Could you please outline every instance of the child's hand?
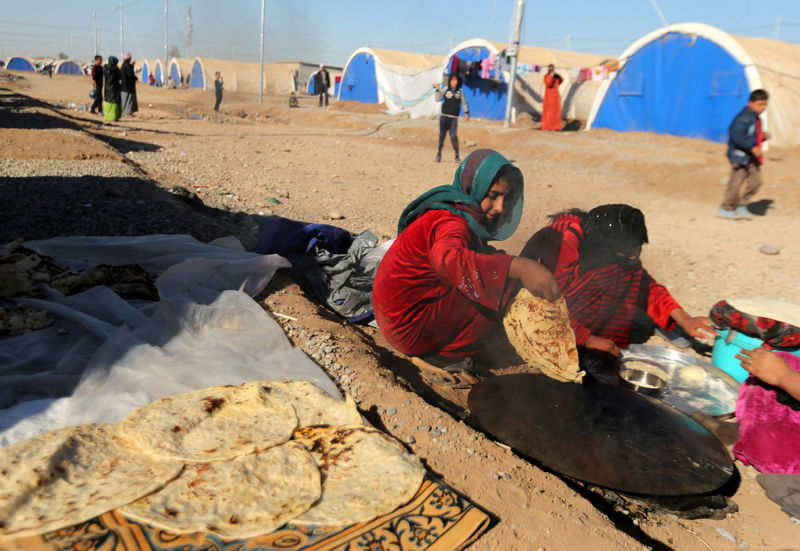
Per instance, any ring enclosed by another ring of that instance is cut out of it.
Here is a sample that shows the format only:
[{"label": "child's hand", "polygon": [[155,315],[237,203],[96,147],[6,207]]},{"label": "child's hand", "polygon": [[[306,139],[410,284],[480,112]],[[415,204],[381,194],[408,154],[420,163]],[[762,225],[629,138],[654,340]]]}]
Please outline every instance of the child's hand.
[{"label": "child's hand", "polygon": [[592,335],[587,339],[584,348],[596,350],[610,354],[616,357],[621,353],[618,347],[612,340]]}]

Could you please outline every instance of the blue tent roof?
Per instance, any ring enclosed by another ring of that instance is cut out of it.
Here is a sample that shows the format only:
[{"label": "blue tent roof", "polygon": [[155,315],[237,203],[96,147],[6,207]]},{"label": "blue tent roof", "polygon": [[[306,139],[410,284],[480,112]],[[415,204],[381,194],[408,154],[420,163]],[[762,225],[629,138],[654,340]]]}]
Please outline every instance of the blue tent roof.
[{"label": "blue tent roof", "polygon": [[66,60],[61,62],[57,62],[55,65],[55,74],[67,74],[80,75],[84,74],[83,70],[78,64],[70,60]]},{"label": "blue tent roof", "polygon": [[724,143],[728,137],[728,126],[735,115],[746,103],[750,92],[744,66],[719,44],[705,37],[677,32],[669,32],[638,49],[631,55],[618,75],[611,83],[597,110],[592,126],[622,131],[645,131],[682,136],[698,137]]},{"label": "blue tent roof", "polygon": [[378,103],[378,87],[375,72],[375,65],[374,56],[365,52],[361,52],[354,56],[348,64],[342,77],[338,98],[341,100],[349,100],[358,101],[364,103]]},{"label": "blue tent roof", "polygon": [[7,60],[6,65],[6,70],[35,71],[35,67],[33,63],[25,58],[19,57],[12,57]]},{"label": "blue tent roof", "polygon": [[199,59],[195,60],[192,66],[191,74],[190,87],[195,88],[205,88],[205,79],[202,65]]}]

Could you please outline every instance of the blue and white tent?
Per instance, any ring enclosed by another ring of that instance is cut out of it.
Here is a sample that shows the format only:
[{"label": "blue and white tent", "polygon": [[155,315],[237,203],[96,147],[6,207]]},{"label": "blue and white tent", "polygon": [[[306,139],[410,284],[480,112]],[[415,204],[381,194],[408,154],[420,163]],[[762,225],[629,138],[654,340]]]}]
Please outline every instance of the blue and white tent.
[{"label": "blue and white tent", "polygon": [[141,63],[141,80],[144,85],[149,85],[149,77],[153,69],[152,65],[152,61],[145,59],[143,59]]},{"label": "blue and white tent", "polygon": [[[151,67],[149,68],[153,75],[156,83],[162,86],[166,84],[166,72],[162,60],[157,59],[152,61]],[[149,80],[149,73],[148,78]]]},{"label": "blue and white tent", "polygon": [[729,122],[746,104],[751,90],[765,88],[770,96],[769,109],[762,115],[765,131],[768,127],[773,138],[769,142],[778,145],[800,145],[800,46],[769,39],[733,36],[709,25],[698,23],[681,23],[661,28],[642,37],[629,46],[620,57],[620,69],[616,77],[605,82],[595,99],[587,128],[607,128],[620,131],[642,131],[708,139],[717,142],[727,142]]},{"label": "blue and white tent", "polygon": [[83,75],[84,72],[80,65],[75,62],[71,60],[59,60],[54,63],[53,70],[53,74],[62,74]]},{"label": "blue and white tent", "polygon": [[35,65],[30,59],[18,56],[14,56],[7,59],[5,63],[5,69],[8,70],[31,71],[36,71]]},{"label": "blue and white tent", "polygon": [[[512,106],[516,112],[540,113],[544,91],[543,77],[547,65],[552,64],[563,80],[559,89],[562,100],[563,117],[585,120],[588,116],[593,99],[600,85],[594,82],[578,82],[577,75],[579,70],[600,65],[607,59],[598,55],[529,46],[519,46],[516,91]],[[460,43],[449,52],[445,59],[444,74],[455,72],[464,73],[463,66],[488,62],[492,67],[487,77],[469,71],[463,86],[472,117],[503,121],[505,114],[510,68],[504,61],[508,44],[494,42],[479,38],[473,38]]]},{"label": "blue and white tent", "polygon": [[356,50],[347,61],[343,72],[338,95],[338,100],[355,101],[366,103],[384,103],[390,113],[406,112],[413,118],[436,115],[440,108],[434,97],[433,84],[441,82],[443,63],[442,56],[368,48],[364,47]]},{"label": "blue and white tent", "polygon": [[189,86],[189,82],[194,61],[193,59],[173,57],[169,63],[167,72],[171,86],[176,87]]}]

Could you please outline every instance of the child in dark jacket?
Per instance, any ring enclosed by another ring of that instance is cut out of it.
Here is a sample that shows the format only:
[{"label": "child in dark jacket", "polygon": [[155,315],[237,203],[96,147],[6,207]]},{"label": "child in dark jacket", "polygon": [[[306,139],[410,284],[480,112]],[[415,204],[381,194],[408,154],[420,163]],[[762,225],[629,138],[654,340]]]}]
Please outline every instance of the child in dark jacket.
[{"label": "child in dark jacket", "polygon": [[736,115],[729,128],[728,157],[732,165],[732,171],[722,203],[718,209],[718,217],[729,219],[752,219],[752,215],[746,205],[762,185],[760,167],[763,162],[762,144],[769,138],[769,134],[763,131],[759,115],[765,111],[768,101],[768,93],[759,88],[751,93],[746,107]]}]

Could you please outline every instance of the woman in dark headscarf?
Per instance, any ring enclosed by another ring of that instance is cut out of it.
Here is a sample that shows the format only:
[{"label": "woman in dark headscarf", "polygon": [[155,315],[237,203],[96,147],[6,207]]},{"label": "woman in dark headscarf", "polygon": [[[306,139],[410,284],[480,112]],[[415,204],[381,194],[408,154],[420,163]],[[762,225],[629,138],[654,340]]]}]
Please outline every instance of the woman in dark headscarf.
[{"label": "woman in dark headscarf", "polygon": [[116,121],[120,119],[121,112],[120,108],[121,98],[121,72],[118,66],[118,58],[114,56],[109,56],[108,61],[103,70],[105,86],[104,93],[104,112],[105,120],[110,121]]},{"label": "woman in dark headscarf", "polygon": [[432,189],[410,203],[401,215],[397,238],[380,263],[374,283],[372,300],[377,323],[388,342],[402,352],[416,356],[438,355],[457,358],[477,355],[482,351],[479,341],[486,331],[501,320],[503,309],[517,287],[518,280],[532,293],[552,301],[560,296],[556,282],[548,271],[536,262],[498,252],[487,245],[487,241],[507,239],[515,231],[521,218],[523,199],[523,177],[518,169],[496,151],[485,149],[472,152],[457,169],[453,184]]},{"label": "woman in dark headscarf", "polygon": [[643,213],[634,207],[622,204],[601,205],[587,212],[575,209],[551,216],[551,224],[534,234],[525,246],[520,256],[539,261],[553,273],[566,300],[578,346],[618,355],[620,347],[625,348],[629,344],[635,308],[640,307],[662,328],[671,329],[676,323],[692,337],[705,337],[705,332],[715,334],[708,317],[693,317],[686,313],[663,285],[656,282],[643,267],[640,260],[642,245],[649,242]]}]

